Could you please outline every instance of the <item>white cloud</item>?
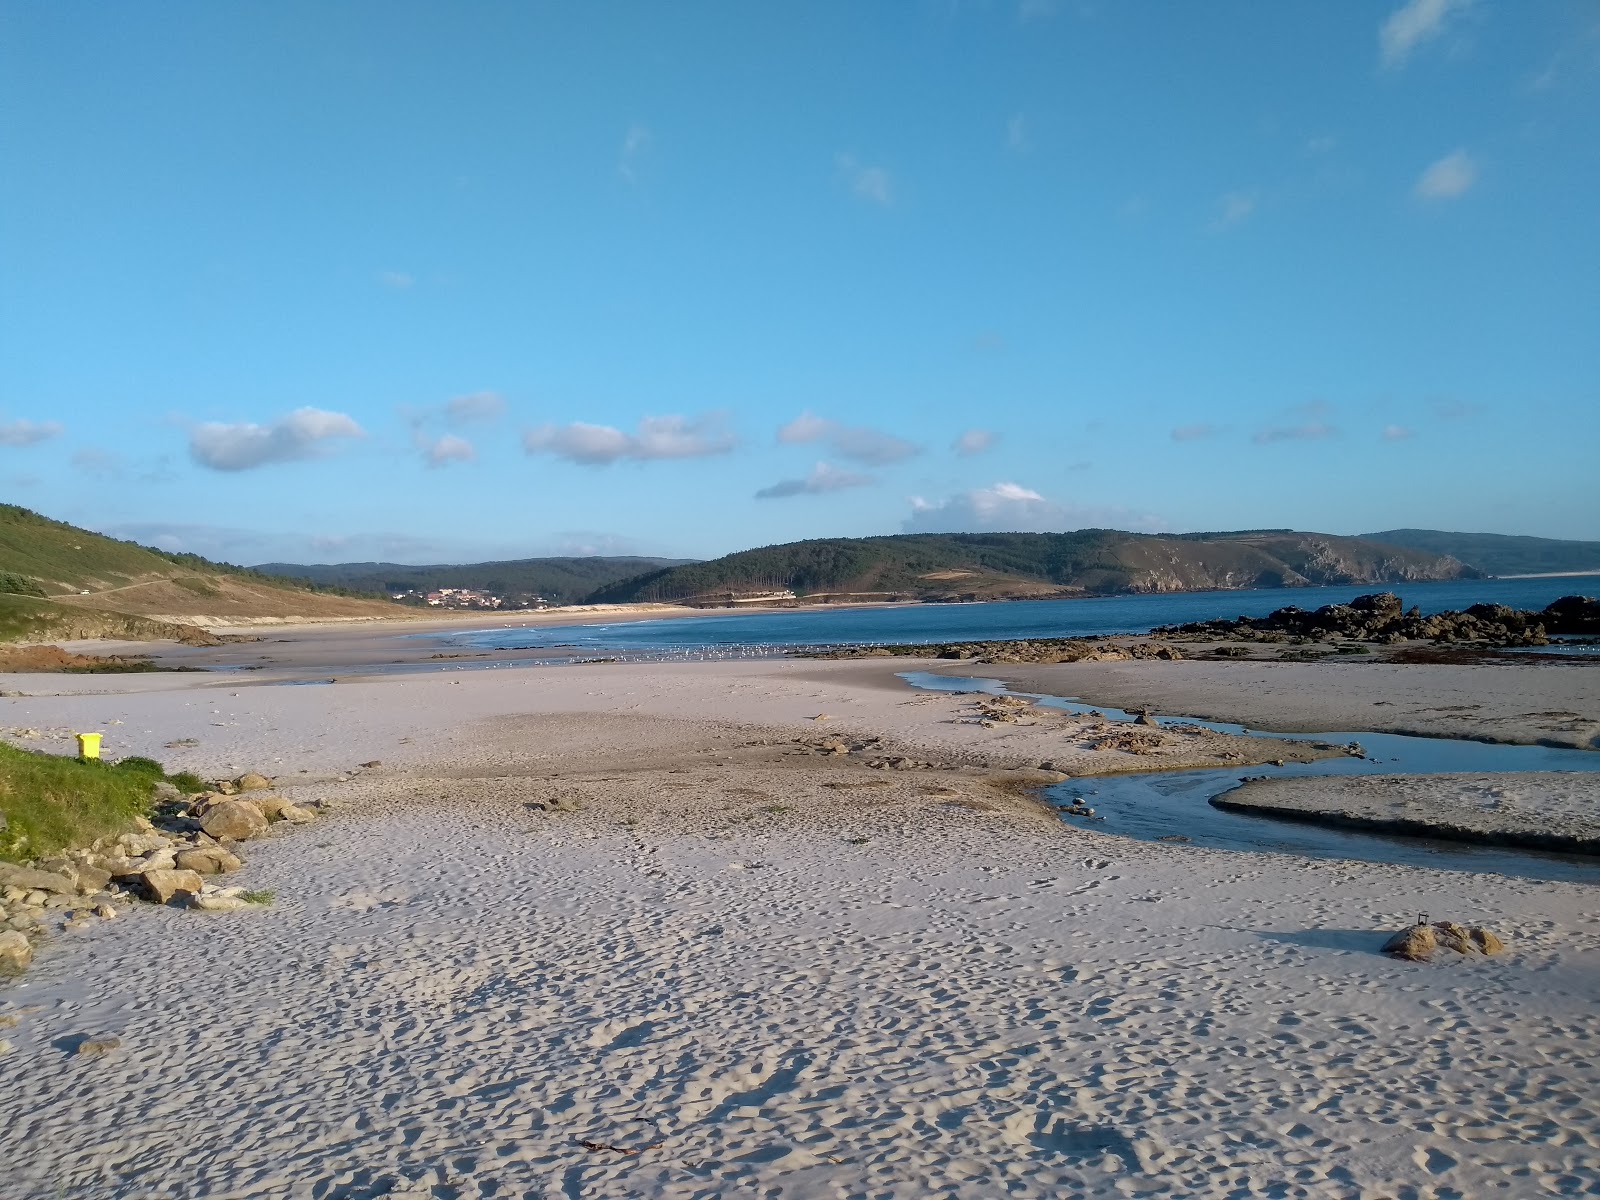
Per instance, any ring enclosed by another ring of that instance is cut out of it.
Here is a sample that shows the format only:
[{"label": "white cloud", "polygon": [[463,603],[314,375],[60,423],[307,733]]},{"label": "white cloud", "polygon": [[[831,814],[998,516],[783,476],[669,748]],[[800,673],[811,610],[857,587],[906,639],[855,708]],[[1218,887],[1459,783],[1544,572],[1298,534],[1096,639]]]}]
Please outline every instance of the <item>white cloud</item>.
[{"label": "white cloud", "polygon": [[635,123],[627,130],[620,149],[617,170],[619,175],[630,185],[638,182],[639,161],[653,139],[648,127]]},{"label": "white cloud", "polygon": [[1257,444],[1263,445],[1296,440],[1321,440],[1334,436],[1337,431],[1331,426],[1318,420],[1295,426],[1266,428],[1254,434],[1252,440]]},{"label": "white cloud", "polygon": [[642,418],[635,433],[628,433],[613,427],[579,422],[562,425],[547,424],[524,432],[523,446],[528,454],[546,453],[583,465],[606,465],[622,459],[647,460],[701,457],[729,452],[737,441],[717,413],[691,419],[678,415]]},{"label": "white cloud", "polygon": [[90,447],[78,450],[72,455],[71,463],[74,468],[94,477],[102,479],[113,479],[120,478],[125,474],[126,462],[122,455]]},{"label": "white cloud", "polygon": [[1397,68],[1403,64],[1417,46],[1438,37],[1453,16],[1469,7],[1473,0],[1406,0],[1380,27],[1378,35],[1381,61],[1387,67]]},{"label": "white cloud", "polygon": [[494,391],[482,391],[453,397],[445,406],[445,416],[450,423],[458,425],[479,422],[493,421],[504,413],[506,406],[504,399]]},{"label": "white cloud", "polygon": [[1017,14],[1020,23],[1026,24],[1041,20],[1045,20],[1055,16],[1058,8],[1057,0],[1019,0]]},{"label": "white cloud", "polygon": [[190,429],[190,456],[200,465],[219,471],[245,470],[268,464],[310,458],[322,453],[329,439],[363,437],[365,431],[347,414],[303,407],[265,425],[250,423],[204,423]]},{"label": "white cloud", "polygon": [[1024,113],[1018,112],[1010,117],[1007,123],[1006,136],[1007,147],[1013,152],[1025,153],[1032,149],[1032,144],[1029,137],[1027,120]]},{"label": "white cloud", "polygon": [[784,480],[755,492],[755,498],[762,499],[784,498],[793,496],[823,494],[855,487],[872,485],[878,481],[871,476],[837,468],[824,461],[819,461],[805,478]]},{"label": "white cloud", "polygon": [[1218,432],[1215,426],[1207,423],[1197,423],[1174,428],[1171,432],[1172,440],[1179,442],[1185,442],[1205,439],[1213,436]]},{"label": "white cloud", "polygon": [[1478,166],[1466,151],[1459,149],[1433,163],[1424,170],[1414,186],[1414,194],[1421,199],[1430,200],[1457,198],[1467,192],[1475,184],[1478,174]]},{"label": "white cloud", "polygon": [[378,273],[378,280],[385,286],[397,290],[406,290],[414,286],[415,280],[411,274],[405,272],[389,270]]},{"label": "white cloud", "polygon": [[1224,194],[1218,201],[1217,212],[1210,225],[1211,232],[1221,232],[1234,227],[1248,220],[1253,214],[1258,206],[1259,196],[1256,191],[1237,191]]},{"label": "white cloud", "polygon": [[904,460],[919,453],[919,449],[912,443],[894,435],[864,427],[849,427],[807,412],[779,429],[776,440],[784,444],[826,443],[836,456],[873,466],[880,466]]},{"label": "white cloud", "polygon": [[51,421],[37,422],[26,419],[18,419],[0,424],[0,446],[19,447],[29,446],[60,435],[63,431],[63,426],[58,422]]},{"label": "white cloud", "polygon": [[837,164],[852,192],[858,197],[885,207],[892,205],[894,198],[893,179],[886,168],[859,163],[852,155],[842,154],[837,157]]},{"label": "white cloud", "polygon": [[1012,482],[1000,482],[991,486],[960,493],[936,504],[913,496],[911,514],[903,523],[904,532],[1058,532],[1087,527],[1110,527],[1145,530],[1164,528],[1161,518],[1115,507],[1064,505],[1049,500],[1039,493]]},{"label": "white cloud", "polygon": [[1383,440],[1393,442],[1411,439],[1414,435],[1413,431],[1403,426],[1392,424],[1385,426],[1382,432]]},{"label": "white cloud", "polygon": [[971,429],[959,434],[952,447],[958,455],[973,456],[983,453],[992,448],[998,439],[998,435],[992,431],[983,429]]},{"label": "white cloud", "polygon": [[472,444],[465,439],[453,434],[446,434],[436,439],[431,439],[419,433],[416,438],[417,447],[430,467],[440,467],[452,462],[470,462],[476,457]]}]

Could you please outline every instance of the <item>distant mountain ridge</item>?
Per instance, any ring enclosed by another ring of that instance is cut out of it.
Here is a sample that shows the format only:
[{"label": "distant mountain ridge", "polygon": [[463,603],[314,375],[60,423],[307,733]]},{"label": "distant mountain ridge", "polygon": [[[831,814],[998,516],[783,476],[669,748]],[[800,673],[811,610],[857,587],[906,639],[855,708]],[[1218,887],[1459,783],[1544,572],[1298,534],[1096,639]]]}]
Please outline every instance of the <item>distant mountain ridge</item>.
[{"label": "distant mountain ridge", "polygon": [[377,594],[457,588],[480,590],[503,595],[537,594],[555,605],[579,603],[598,590],[632,577],[691,562],[695,560],[626,556],[532,558],[468,564],[411,565],[391,563],[298,564],[268,563],[253,568],[260,573]]},{"label": "distant mountain ridge", "polygon": [[1600,542],[1550,539],[1527,536],[1452,532],[1418,529],[1397,529],[1360,536],[1368,539],[1454,557],[1490,575],[1496,576],[1573,573],[1600,571]]},{"label": "distant mountain ridge", "polygon": [[796,599],[811,602],[881,599],[946,601],[1339,584],[1391,583],[1480,577],[1481,572],[1449,556],[1371,540],[1282,530],[1159,536],[1093,528],[1070,533],[914,534],[852,539],[818,539],[743,551],[714,560],[663,569],[603,588],[586,598],[590,603],[671,602],[708,605]]}]

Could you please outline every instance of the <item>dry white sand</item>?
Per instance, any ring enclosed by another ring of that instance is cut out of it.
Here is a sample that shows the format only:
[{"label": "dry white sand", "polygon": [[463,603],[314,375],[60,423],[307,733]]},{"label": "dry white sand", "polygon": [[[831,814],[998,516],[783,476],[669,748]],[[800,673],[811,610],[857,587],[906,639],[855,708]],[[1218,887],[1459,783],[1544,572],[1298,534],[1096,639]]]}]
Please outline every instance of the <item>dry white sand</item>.
[{"label": "dry white sand", "polygon": [[[1600,1173],[1600,1093],[1595,1076],[1600,923],[1588,886],[1131,843],[1058,823],[1018,790],[1012,766],[1071,736],[1063,727],[965,724],[963,699],[899,693],[855,662],[541,668],[310,687],[208,686],[136,676],[49,681],[88,694],[3,699],[4,725],[57,729],[112,718],[111,748],[219,772],[258,766],[310,778],[287,794],[337,803],[320,823],[251,845],[237,882],[278,893],[270,909],[223,915],[145,908],[52,941],[22,984],[0,992],[0,1011],[20,1018],[0,1063],[2,1195],[12,1197],[587,1197],[1535,1196],[1592,1194]],[[1510,943],[1504,958],[1423,965],[1389,961],[1375,947],[1418,912],[1491,926]],[[818,758],[807,745],[837,729],[883,735],[938,769],[872,771],[859,753]],[[106,1032],[124,1045],[103,1059],[70,1057],[72,1038]],[[371,757],[392,764],[333,783],[335,773]],[[558,799],[582,806],[571,814],[529,809]]]}]

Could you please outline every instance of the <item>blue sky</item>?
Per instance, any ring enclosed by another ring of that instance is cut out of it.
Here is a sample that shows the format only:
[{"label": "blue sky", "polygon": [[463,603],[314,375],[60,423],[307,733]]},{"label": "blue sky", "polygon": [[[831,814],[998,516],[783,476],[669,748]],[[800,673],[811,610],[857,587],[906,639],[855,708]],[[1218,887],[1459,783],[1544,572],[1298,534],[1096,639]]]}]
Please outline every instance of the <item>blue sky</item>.
[{"label": "blue sky", "polygon": [[94,529],[238,561],[449,560],[559,553],[711,554],[806,537],[949,529],[1217,529],[1280,526],[1348,533],[1405,525],[1600,539],[1600,6],[1594,0],[1140,3],[1009,0],[986,3],[166,3],[0,2],[0,496]]}]

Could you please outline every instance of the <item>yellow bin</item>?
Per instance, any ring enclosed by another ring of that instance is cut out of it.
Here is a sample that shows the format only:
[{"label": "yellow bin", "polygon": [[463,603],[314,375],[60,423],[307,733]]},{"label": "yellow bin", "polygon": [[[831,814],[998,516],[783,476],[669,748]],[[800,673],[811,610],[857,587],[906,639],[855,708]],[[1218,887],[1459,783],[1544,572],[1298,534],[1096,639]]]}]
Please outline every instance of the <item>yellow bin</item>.
[{"label": "yellow bin", "polygon": [[76,735],[80,759],[87,760],[99,759],[100,755],[101,740],[103,735],[99,733],[80,733]]}]

